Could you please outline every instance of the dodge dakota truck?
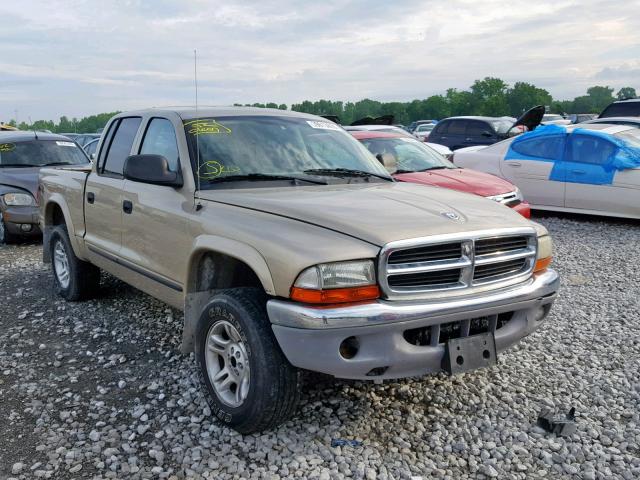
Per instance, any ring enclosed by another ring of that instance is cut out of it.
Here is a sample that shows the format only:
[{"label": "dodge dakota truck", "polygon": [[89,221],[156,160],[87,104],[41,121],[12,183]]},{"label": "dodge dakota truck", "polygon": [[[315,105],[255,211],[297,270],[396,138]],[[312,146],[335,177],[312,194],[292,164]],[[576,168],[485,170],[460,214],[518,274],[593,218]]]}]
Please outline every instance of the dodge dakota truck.
[{"label": "dodge dakota truck", "polygon": [[440,188],[394,181],[367,149],[336,124],[315,116],[276,109],[218,108],[153,109],[119,114],[108,122],[92,166],[64,166],[40,170],[41,223],[44,231],[44,262],[51,262],[57,294],[71,302],[88,298],[98,289],[102,270],[184,312],[182,351],[194,353],[212,411],[219,420],[244,433],[269,429],[288,419],[295,411],[301,388],[301,370],[311,370],[341,378],[379,381],[442,372],[455,374],[496,364],[497,355],[537,329],[548,314],[559,286],[558,274],[550,268],[553,245],[547,230],[496,202],[470,194]]}]

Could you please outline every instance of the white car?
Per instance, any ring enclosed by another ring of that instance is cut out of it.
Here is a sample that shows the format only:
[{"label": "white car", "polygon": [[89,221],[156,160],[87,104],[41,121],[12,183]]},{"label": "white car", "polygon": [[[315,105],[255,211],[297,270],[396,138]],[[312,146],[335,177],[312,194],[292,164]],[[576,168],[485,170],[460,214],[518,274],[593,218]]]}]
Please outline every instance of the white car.
[{"label": "white car", "polygon": [[623,125],[593,124],[567,126],[555,125],[542,126],[531,132],[485,147],[472,147],[456,150],[453,160],[456,166],[474,169],[501,177],[518,186],[533,209],[571,212],[640,219],[640,129]]}]

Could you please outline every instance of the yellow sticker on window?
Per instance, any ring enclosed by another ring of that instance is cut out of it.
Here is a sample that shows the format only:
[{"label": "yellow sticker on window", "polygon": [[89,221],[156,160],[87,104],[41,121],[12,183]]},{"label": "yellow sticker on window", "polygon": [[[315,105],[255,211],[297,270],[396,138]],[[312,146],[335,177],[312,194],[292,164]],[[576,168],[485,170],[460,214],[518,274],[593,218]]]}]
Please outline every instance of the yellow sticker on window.
[{"label": "yellow sticker on window", "polygon": [[217,161],[212,160],[210,161],[206,161],[201,164],[198,171],[198,176],[202,179],[206,180],[216,178],[223,174],[230,173],[240,173],[240,167],[227,167],[223,165]]},{"label": "yellow sticker on window", "polygon": [[204,120],[194,120],[187,122],[185,122],[185,126],[189,127],[188,133],[193,135],[212,134],[231,134],[231,129],[219,123],[212,119],[206,119]]},{"label": "yellow sticker on window", "polygon": [[11,143],[7,143],[3,144],[0,144],[0,153],[4,153],[13,151],[15,148],[15,144]]}]

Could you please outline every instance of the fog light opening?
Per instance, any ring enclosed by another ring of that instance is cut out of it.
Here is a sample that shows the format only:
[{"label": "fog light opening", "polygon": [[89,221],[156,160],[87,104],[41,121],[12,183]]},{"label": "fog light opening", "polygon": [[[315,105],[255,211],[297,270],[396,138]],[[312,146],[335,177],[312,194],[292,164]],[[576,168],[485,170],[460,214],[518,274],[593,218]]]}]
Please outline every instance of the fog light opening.
[{"label": "fog light opening", "polygon": [[491,355],[489,350],[484,350],[483,353],[483,357],[486,359],[490,359]]},{"label": "fog light opening", "polygon": [[21,224],[20,227],[21,231],[26,232],[30,232],[32,229],[32,225],[30,224]]},{"label": "fog light opening", "polygon": [[459,355],[456,359],[456,363],[459,365],[463,365],[464,363],[464,359],[463,357]]},{"label": "fog light opening", "polygon": [[383,366],[385,367],[377,367],[370,370],[370,371],[365,375],[370,377],[379,376],[383,375],[389,367],[387,366]]},{"label": "fog light opening", "polygon": [[352,359],[356,356],[358,352],[360,347],[359,342],[357,338],[353,336],[351,336],[342,341],[339,348],[339,352],[342,357],[347,360]]}]

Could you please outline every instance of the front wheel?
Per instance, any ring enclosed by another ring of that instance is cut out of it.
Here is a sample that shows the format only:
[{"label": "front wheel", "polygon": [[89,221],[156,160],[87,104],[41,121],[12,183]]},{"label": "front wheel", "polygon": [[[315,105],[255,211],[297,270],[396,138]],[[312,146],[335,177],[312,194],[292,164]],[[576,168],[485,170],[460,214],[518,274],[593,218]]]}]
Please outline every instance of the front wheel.
[{"label": "front wheel", "polygon": [[254,288],[241,288],[224,291],[214,296],[201,314],[196,335],[196,356],[200,369],[201,380],[207,392],[207,398],[215,417],[241,433],[252,433],[272,428],[287,420],[294,414],[300,395],[300,372],[287,361],[280,349],[271,330],[266,310],[265,294]]}]

